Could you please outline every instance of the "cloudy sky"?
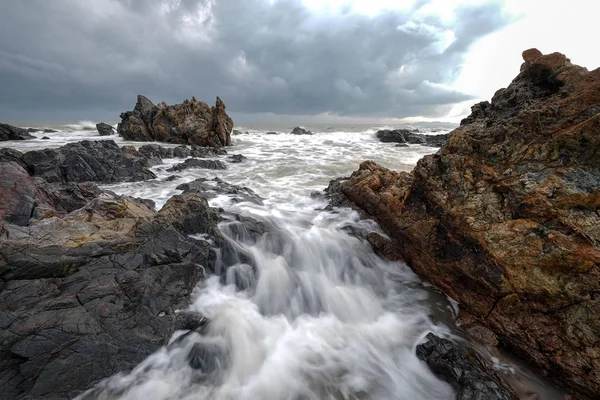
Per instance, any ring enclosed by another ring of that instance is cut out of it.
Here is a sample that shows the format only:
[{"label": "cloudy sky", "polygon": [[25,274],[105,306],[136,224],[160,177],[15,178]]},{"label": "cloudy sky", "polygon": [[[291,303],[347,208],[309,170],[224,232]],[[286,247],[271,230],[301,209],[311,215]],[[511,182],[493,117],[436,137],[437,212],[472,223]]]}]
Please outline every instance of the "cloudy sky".
[{"label": "cloudy sky", "polygon": [[592,68],[600,65],[600,53],[589,47],[596,33],[598,7],[588,0],[584,0],[532,0],[109,0],[1,0],[0,31],[0,121],[50,121],[105,120],[116,123],[120,112],[131,109],[139,92],[158,102],[176,103],[193,96],[212,104],[219,94],[237,122],[279,120],[352,122],[433,120],[456,121],[467,113],[472,102],[491,97],[496,89],[506,86],[519,70],[521,50],[535,46],[543,52],[561,51],[577,63]]}]

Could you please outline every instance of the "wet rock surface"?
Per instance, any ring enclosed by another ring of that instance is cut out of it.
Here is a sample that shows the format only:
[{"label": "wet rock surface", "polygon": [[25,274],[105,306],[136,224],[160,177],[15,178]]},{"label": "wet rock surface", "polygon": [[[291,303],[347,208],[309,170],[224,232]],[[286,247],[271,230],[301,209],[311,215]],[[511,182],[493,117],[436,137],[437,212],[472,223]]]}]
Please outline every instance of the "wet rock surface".
[{"label": "wet rock surface", "polygon": [[156,178],[154,174],[143,166],[140,162],[121,150],[115,142],[111,140],[101,141],[83,141],[66,145],[56,149],[48,149],[24,153],[20,158],[30,175],[42,178],[51,183],[58,182],[62,183],[73,182],[98,182],[105,183],[141,181]]},{"label": "wet rock surface", "polygon": [[167,171],[172,172],[177,172],[182,171],[186,169],[195,168],[207,169],[220,170],[226,169],[226,165],[222,161],[216,160],[210,160],[191,158],[186,160],[182,163],[176,165],[171,168],[167,169]]},{"label": "wet rock surface", "polygon": [[31,135],[27,130],[17,127],[6,124],[0,123],[0,141],[17,140],[21,140],[34,139],[35,137]]},{"label": "wet rock surface", "polygon": [[448,134],[441,134],[431,135],[416,133],[406,129],[399,129],[395,130],[380,130],[374,135],[382,142],[398,143],[395,147],[406,147],[410,144],[417,144],[434,147],[442,147],[446,142],[448,138]]},{"label": "wet rock surface", "polygon": [[107,136],[112,135],[116,133],[116,130],[110,125],[102,122],[95,125],[98,132],[101,136]]},{"label": "wet rock surface", "polygon": [[536,51],[527,51],[519,74],[508,87],[497,92],[490,103],[481,103],[473,107],[473,114],[451,133],[444,147],[438,153],[422,158],[411,173],[390,171],[372,162],[364,162],[347,182],[342,183],[342,191],[352,202],[378,221],[395,242],[403,257],[416,272],[459,302],[463,308],[496,334],[501,342],[573,392],[579,398],[596,398],[600,390],[600,291],[600,137],[600,73],[574,65],[561,53],[540,56]]},{"label": "wet rock surface", "polygon": [[461,346],[446,339],[440,338],[429,332],[426,342],[417,346],[417,356],[428,364],[432,371],[441,379],[449,383],[456,391],[456,400],[519,400],[518,396],[486,362],[472,350]]},{"label": "wet rock surface", "polygon": [[[69,399],[85,391],[103,379],[119,372],[128,371],[162,346],[177,328],[200,333],[208,321],[196,316],[186,316],[176,311],[186,308],[193,288],[216,263],[213,248],[226,245],[216,226],[223,218],[218,210],[209,207],[205,195],[192,191],[173,197],[156,213],[153,201],[122,196],[98,188],[92,181],[100,183],[154,178],[153,174],[142,166],[146,155],[132,147],[119,148],[113,141],[88,142],[84,141],[55,149],[24,153],[8,149],[0,149],[0,347],[0,398],[21,399]],[[199,349],[190,353],[190,363],[207,375],[214,366],[208,353]],[[255,232],[257,223],[231,214],[227,219],[236,218],[241,232]],[[204,148],[173,149],[166,154],[208,154]],[[229,246],[223,250],[220,263],[236,260],[235,249]],[[252,192],[215,180],[214,185],[230,192],[236,189],[249,196]],[[164,155],[162,148],[149,147],[153,154]],[[199,233],[203,239],[188,237]]]},{"label": "wet rock surface", "polygon": [[231,145],[230,137],[233,126],[233,122],[226,112],[224,103],[217,97],[215,107],[210,107],[205,103],[192,98],[192,100],[185,100],[182,104],[170,105],[161,102],[157,107],[146,97],[139,95],[134,110],[121,114],[121,121],[117,127],[118,132],[124,139],[140,141],[155,141],[185,144],[192,144],[210,147],[221,147]]},{"label": "wet rock surface", "polygon": [[194,181],[178,185],[176,189],[181,190],[185,193],[198,193],[209,199],[221,195],[230,195],[235,203],[236,202],[246,201],[261,205],[263,204],[263,199],[250,188],[227,183],[218,178],[209,179],[203,178],[199,178]]}]

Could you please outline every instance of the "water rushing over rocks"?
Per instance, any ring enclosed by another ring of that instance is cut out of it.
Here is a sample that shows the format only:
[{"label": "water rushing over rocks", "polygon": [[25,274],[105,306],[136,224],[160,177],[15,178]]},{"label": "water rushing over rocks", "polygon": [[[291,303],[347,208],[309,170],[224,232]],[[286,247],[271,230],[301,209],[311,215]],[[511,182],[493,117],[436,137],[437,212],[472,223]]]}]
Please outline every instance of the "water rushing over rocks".
[{"label": "water rushing over rocks", "polygon": [[[455,333],[450,327],[455,316],[455,304],[425,284],[402,262],[387,261],[375,254],[364,236],[371,231],[382,233],[374,222],[360,219],[357,213],[347,208],[329,210],[325,199],[309,195],[324,188],[332,178],[349,174],[364,159],[369,158],[396,170],[410,170],[419,158],[438,149],[418,145],[401,148],[377,140],[374,129],[363,133],[334,132],[299,135],[283,134],[275,136],[256,131],[234,137],[234,151],[245,156],[239,163],[229,163],[224,155],[215,155],[208,158],[227,162],[226,170],[184,169],[174,174],[168,170],[183,160],[168,157],[150,169],[157,177],[148,181],[105,184],[100,187],[120,194],[152,200],[160,210],[169,199],[185,190],[189,195],[211,186],[210,205],[225,210],[218,227],[224,243],[212,243],[218,251],[213,275],[199,284],[193,292],[188,310],[198,316],[196,323],[182,325],[196,330],[176,330],[165,345],[131,371],[124,371],[101,382],[77,399],[454,399],[454,389],[436,376],[416,355],[416,347],[430,331],[441,337],[453,337]],[[21,150],[34,149],[35,141],[7,144]],[[60,133],[37,147],[64,141],[67,137]],[[133,145],[139,148],[141,143],[117,141],[120,145]],[[199,232],[194,237],[204,240],[209,236]]]}]

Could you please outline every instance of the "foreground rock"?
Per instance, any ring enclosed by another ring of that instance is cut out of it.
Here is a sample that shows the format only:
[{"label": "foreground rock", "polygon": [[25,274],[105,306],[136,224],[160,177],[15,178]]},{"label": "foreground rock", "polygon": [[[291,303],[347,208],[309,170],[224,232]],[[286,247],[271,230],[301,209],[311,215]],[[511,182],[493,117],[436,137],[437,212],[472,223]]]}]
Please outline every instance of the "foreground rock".
[{"label": "foreground rock", "polygon": [[453,131],[444,147],[437,154],[424,157],[410,174],[390,171],[372,162],[363,163],[347,182],[341,183],[341,191],[354,203],[376,219],[395,241],[401,255],[414,270],[460,303],[461,308],[490,329],[511,349],[563,384],[579,398],[597,398],[600,386],[600,211],[600,70],[590,71],[572,64],[560,53],[541,56],[535,52],[527,52],[521,71],[508,88],[499,90],[490,102],[476,105],[471,116]]},{"label": "foreground rock", "polygon": [[429,135],[416,133],[406,129],[400,129],[396,130],[381,130],[376,133],[376,137],[382,142],[390,142],[405,146],[409,144],[417,144],[434,147],[442,147],[446,142],[448,138],[449,134],[443,134]]},{"label": "foreground rock", "polygon": [[458,345],[448,340],[440,338],[429,332],[426,342],[417,346],[417,355],[420,359],[425,361],[437,376],[450,384],[456,392],[456,400],[519,400],[518,396],[486,362],[473,351]]},{"label": "foreground rock", "polygon": [[182,184],[176,187],[177,190],[181,190],[185,193],[196,193],[201,194],[207,198],[213,198],[219,195],[227,195],[231,197],[233,202],[239,202],[246,201],[261,205],[263,204],[263,199],[250,188],[227,183],[218,178],[209,179],[203,178],[199,178],[194,181]]},{"label": "foreground rock", "polygon": [[34,139],[35,137],[31,135],[27,130],[17,127],[6,124],[0,123],[0,141],[17,140],[21,140]]},{"label": "foreground rock", "polygon": [[[103,193],[83,207],[62,218],[53,217],[25,227],[7,224],[0,227],[0,321],[2,328],[0,375],[2,397],[14,399],[71,398],[87,389],[100,380],[121,371],[129,370],[163,345],[173,330],[177,309],[186,308],[190,291],[202,277],[211,259],[209,243],[188,238],[185,233],[189,216],[184,212],[174,214],[156,213],[146,201]],[[189,199],[194,205],[189,208],[186,201],[180,202],[181,207],[198,213],[200,207],[207,215],[216,212],[209,209],[204,199]],[[214,221],[203,221],[195,214],[195,226],[213,227]]]},{"label": "foreground rock", "polygon": [[116,133],[115,129],[111,125],[102,122],[102,123],[95,124],[98,132],[100,136],[108,136],[112,135]]},{"label": "foreground rock", "polygon": [[231,142],[230,136],[233,126],[233,122],[226,112],[224,104],[218,96],[214,107],[209,107],[206,103],[198,101],[194,98],[179,104],[169,106],[162,102],[156,107],[148,98],[139,95],[134,110],[121,114],[122,120],[117,129],[119,134],[125,139],[139,141],[156,141],[214,147],[230,146]]}]

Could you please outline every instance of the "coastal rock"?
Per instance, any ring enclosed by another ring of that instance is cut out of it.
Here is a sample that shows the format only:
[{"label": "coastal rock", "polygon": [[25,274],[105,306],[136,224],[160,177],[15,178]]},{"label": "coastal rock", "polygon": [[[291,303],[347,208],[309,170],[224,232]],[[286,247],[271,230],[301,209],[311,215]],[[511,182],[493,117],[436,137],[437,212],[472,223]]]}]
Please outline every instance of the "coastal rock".
[{"label": "coastal rock", "polygon": [[246,157],[241,154],[235,154],[227,157],[227,161],[231,163],[240,163],[247,159]]},{"label": "coastal rock", "polygon": [[100,136],[107,136],[112,135],[116,133],[115,129],[110,125],[102,122],[97,124],[96,125],[97,130]]},{"label": "coastal rock", "polygon": [[156,178],[154,174],[148,170],[137,160],[126,155],[113,140],[104,141],[84,141],[68,144],[57,149],[48,149],[28,152],[22,155],[21,159],[30,175],[42,178],[51,183],[58,182],[64,183],[71,182],[99,182],[106,183],[139,181]]},{"label": "coastal rock", "polygon": [[167,171],[172,172],[176,172],[191,168],[214,169],[219,170],[226,169],[225,165],[222,161],[216,160],[207,160],[201,159],[191,158],[186,160],[182,163],[176,165],[171,168],[167,169]]},{"label": "coastal rock", "polygon": [[210,243],[189,238],[163,218],[156,217],[156,213],[147,201],[103,193],[84,207],[61,218],[53,217],[27,227],[5,224],[0,227],[0,322],[2,329],[0,376],[3,398],[73,398],[104,378],[132,368],[163,345],[173,329],[177,310],[187,306],[189,294],[204,274],[204,266],[210,264]]},{"label": "coastal rock", "polygon": [[402,256],[415,271],[454,299],[482,325],[490,329],[513,351],[565,386],[580,398],[597,398],[600,386],[600,246],[600,77],[570,62],[563,54],[556,53],[535,57],[527,53],[520,73],[507,88],[497,91],[490,104],[477,107],[466,123],[454,130],[441,150],[420,160],[412,173],[390,171],[372,162],[364,162],[348,181],[342,183],[342,191],[352,202],[378,221],[389,236],[394,239]]},{"label": "coastal rock", "polygon": [[266,132],[266,135],[277,135],[280,133],[273,131],[270,131]]},{"label": "coastal rock", "polygon": [[57,133],[58,131],[53,129],[45,128],[44,130],[43,128],[43,133]]},{"label": "coastal rock", "polygon": [[263,199],[250,188],[227,183],[218,178],[211,179],[199,178],[194,181],[182,184],[176,187],[177,190],[181,190],[185,193],[197,193],[209,199],[213,198],[219,195],[227,195],[231,196],[234,202],[239,202],[246,201],[261,205],[263,204]]},{"label": "coastal rock", "polygon": [[518,396],[486,362],[473,351],[458,345],[446,339],[440,338],[429,332],[426,342],[417,346],[417,355],[421,360],[425,361],[436,375],[450,384],[456,391],[455,400],[519,400]]},{"label": "coastal rock", "polygon": [[17,127],[6,124],[0,123],[0,141],[17,140],[22,140],[33,139],[36,137],[31,135],[27,130]]},{"label": "coastal rock", "polygon": [[427,135],[418,133],[405,129],[398,129],[396,130],[381,130],[376,133],[376,137],[382,142],[398,143],[397,147],[405,147],[409,144],[417,144],[434,147],[442,147],[448,139],[448,134]]},{"label": "coastal rock", "polygon": [[313,133],[303,128],[299,127],[295,127],[291,133],[291,134],[296,135],[313,135]]},{"label": "coastal rock", "polygon": [[219,215],[216,209],[209,207],[206,198],[196,193],[189,192],[179,195],[175,195],[169,199],[157,215],[157,220],[163,221],[174,227],[179,231],[186,234],[195,234],[202,233],[209,234],[214,232]]},{"label": "coastal rock", "polygon": [[162,102],[156,107],[148,98],[139,95],[134,110],[121,114],[122,120],[117,129],[119,134],[125,139],[140,141],[156,141],[214,147],[230,146],[231,142],[230,136],[233,126],[233,122],[226,112],[224,103],[217,96],[216,105],[212,107],[193,98],[182,103],[169,106]]}]

